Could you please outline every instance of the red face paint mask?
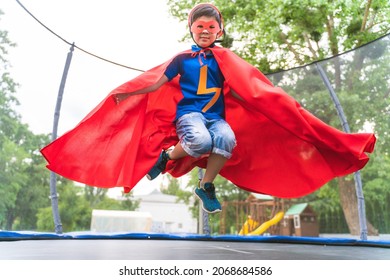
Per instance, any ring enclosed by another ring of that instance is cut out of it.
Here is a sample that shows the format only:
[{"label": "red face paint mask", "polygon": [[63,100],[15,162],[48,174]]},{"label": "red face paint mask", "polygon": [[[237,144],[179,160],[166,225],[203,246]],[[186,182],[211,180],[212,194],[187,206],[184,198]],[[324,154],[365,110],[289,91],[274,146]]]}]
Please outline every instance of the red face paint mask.
[{"label": "red face paint mask", "polygon": [[195,21],[191,26],[191,32],[198,34],[202,33],[206,29],[209,33],[216,34],[221,30],[217,21],[213,20],[211,21],[206,22],[204,21]]}]

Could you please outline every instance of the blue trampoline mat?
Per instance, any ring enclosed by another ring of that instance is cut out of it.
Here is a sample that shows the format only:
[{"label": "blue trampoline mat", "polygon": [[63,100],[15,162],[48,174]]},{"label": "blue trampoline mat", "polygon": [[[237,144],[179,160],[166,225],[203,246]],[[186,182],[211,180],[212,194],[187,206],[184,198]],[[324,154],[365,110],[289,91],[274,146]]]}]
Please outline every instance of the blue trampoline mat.
[{"label": "blue trampoline mat", "polygon": [[46,232],[20,231],[0,231],[0,259],[86,259],[90,260],[101,259],[141,259],[145,260],[158,259],[254,259],[285,260],[296,259],[301,260],[318,259],[349,259],[354,260],[358,259],[367,260],[375,259],[390,260],[390,241],[376,240],[363,240],[347,238],[298,237],[286,236],[248,236],[226,235],[174,234],[150,233],[129,233],[125,232],[111,233],[77,232],[72,232],[61,234]]},{"label": "blue trampoline mat", "polygon": [[48,232],[20,231],[0,231],[0,241],[34,240],[68,239],[129,239],[162,240],[187,240],[210,241],[243,242],[254,242],[277,243],[311,244],[316,245],[337,245],[350,246],[354,245],[361,246],[368,246],[390,248],[390,240],[386,241],[380,240],[364,240],[349,238],[332,238],[310,237],[282,236],[251,236],[229,235],[213,235],[191,234],[177,234],[155,233],[133,233],[123,232],[107,233],[85,232],[72,232],[60,234]]}]

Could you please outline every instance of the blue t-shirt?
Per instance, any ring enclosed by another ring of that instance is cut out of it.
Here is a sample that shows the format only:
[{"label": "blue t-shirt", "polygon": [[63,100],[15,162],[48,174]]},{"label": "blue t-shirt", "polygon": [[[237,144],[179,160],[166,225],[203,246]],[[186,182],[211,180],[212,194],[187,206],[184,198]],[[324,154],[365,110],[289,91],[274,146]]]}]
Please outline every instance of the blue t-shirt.
[{"label": "blue t-shirt", "polygon": [[180,74],[179,84],[180,83],[183,98],[178,102],[176,120],[187,113],[196,112],[202,113],[207,119],[225,119],[225,111],[223,89],[224,78],[212,53],[210,52],[204,57],[202,53],[192,57],[190,53],[177,55],[168,66],[165,73],[169,80]]}]

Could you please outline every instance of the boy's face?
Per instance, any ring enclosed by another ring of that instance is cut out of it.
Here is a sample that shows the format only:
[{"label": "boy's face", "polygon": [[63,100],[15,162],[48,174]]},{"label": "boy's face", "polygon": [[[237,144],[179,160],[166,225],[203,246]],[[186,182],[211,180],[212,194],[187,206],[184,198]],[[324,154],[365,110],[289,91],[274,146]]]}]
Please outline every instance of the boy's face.
[{"label": "boy's face", "polygon": [[191,31],[193,34],[194,41],[198,44],[197,45],[203,48],[210,46],[219,36],[220,32],[220,28],[218,23],[214,17],[200,16],[191,26]]}]

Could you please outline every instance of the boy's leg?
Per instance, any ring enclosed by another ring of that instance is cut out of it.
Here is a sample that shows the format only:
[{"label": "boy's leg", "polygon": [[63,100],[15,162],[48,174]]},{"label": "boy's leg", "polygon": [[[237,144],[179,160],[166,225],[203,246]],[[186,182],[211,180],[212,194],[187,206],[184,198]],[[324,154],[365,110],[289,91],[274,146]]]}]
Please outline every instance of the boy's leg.
[{"label": "boy's leg", "polygon": [[225,164],[227,160],[227,158],[226,158],[221,155],[212,153],[209,157],[205,173],[203,178],[201,182],[203,183],[208,182],[213,182],[218,174]]},{"label": "boy's leg", "polygon": [[181,142],[177,143],[173,150],[169,151],[169,155],[170,159],[175,160],[182,158],[188,155],[186,151],[183,149],[180,143]]},{"label": "boy's leg", "polygon": [[180,143],[178,143],[174,148],[173,150],[162,151],[159,158],[156,163],[146,176],[149,180],[153,180],[154,179],[166,169],[167,162],[170,160],[176,160],[188,155],[183,149]]},{"label": "boy's leg", "polygon": [[220,155],[213,153],[209,156],[205,174],[201,181],[199,182],[199,186],[195,190],[195,195],[200,199],[202,204],[202,208],[207,212],[212,213],[216,213],[221,211],[221,205],[217,198],[216,199],[215,188],[213,182],[217,175],[224,165],[227,160],[228,159]]},{"label": "boy's leg", "polygon": [[214,184],[209,182],[206,183],[201,186],[199,181],[199,186],[194,189],[194,194],[200,199],[201,205],[204,210],[209,213],[216,213],[221,211],[222,210],[221,205],[217,199],[216,197]]},{"label": "boy's leg", "polygon": [[156,178],[159,174],[163,172],[166,168],[167,163],[170,159],[168,152],[168,151],[163,150],[160,155],[157,161],[150,171],[147,173],[146,177],[150,180],[152,180]]},{"label": "boy's leg", "polygon": [[[204,118],[200,113],[193,113],[182,116],[176,123],[178,137],[180,141],[174,148],[172,151],[162,151],[159,158],[153,168],[147,173],[147,179],[152,180],[165,170],[168,159],[176,160],[189,155],[195,157],[201,156],[201,155],[210,151],[211,149],[212,139],[204,123],[203,124]],[[182,147],[185,146],[185,149]]]},{"label": "boy's leg", "polygon": [[215,195],[215,188],[213,182],[225,164],[228,158],[230,158],[233,149],[236,144],[234,133],[226,122],[222,120],[215,120],[210,122],[209,130],[213,141],[213,150],[208,159],[205,173],[197,189],[195,189],[195,194],[202,200],[203,208],[208,212],[213,213],[221,211],[221,206]]}]

